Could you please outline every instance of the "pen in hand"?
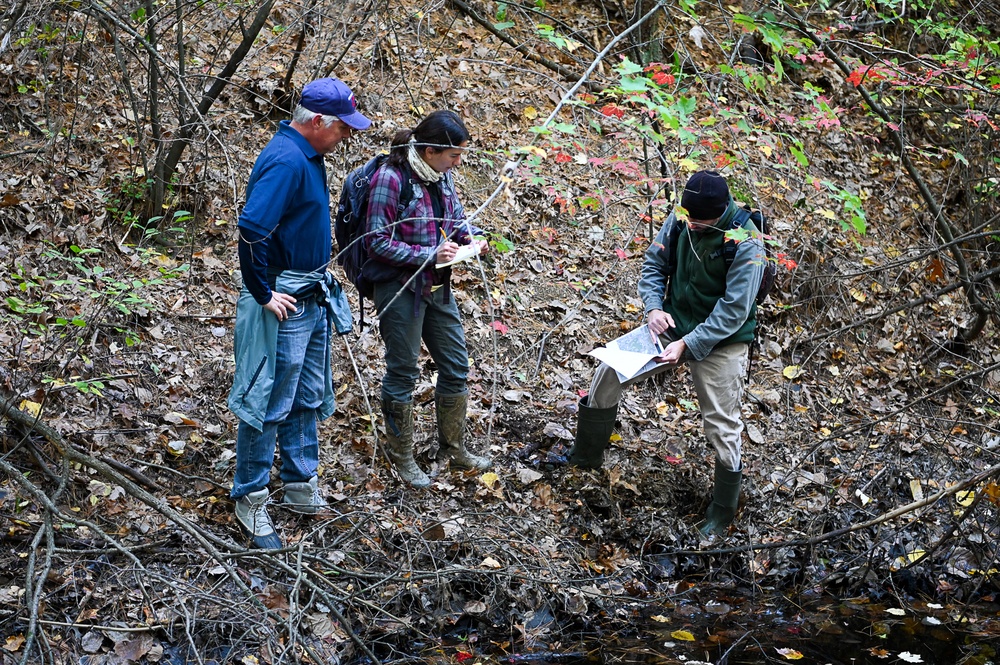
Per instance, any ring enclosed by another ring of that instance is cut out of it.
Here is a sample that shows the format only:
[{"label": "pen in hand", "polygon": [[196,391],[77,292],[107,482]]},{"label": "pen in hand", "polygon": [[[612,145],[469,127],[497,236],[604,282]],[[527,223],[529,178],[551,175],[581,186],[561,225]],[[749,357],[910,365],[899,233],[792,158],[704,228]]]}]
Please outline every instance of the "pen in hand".
[{"label": "pen in hand", "polygon": [[647,329],[651,337],[654,347],[658,351],[659,355],[663,354],[664,350],[657,336],[647,324]]},{"label": "pen in hand", "polygon": [[456,243],[449,239],[448,235],[445,231],[443,227],[438,227],[443,238],[441,243],[437,248],[437,264],[449,263],[454,259],[459,247]]}]

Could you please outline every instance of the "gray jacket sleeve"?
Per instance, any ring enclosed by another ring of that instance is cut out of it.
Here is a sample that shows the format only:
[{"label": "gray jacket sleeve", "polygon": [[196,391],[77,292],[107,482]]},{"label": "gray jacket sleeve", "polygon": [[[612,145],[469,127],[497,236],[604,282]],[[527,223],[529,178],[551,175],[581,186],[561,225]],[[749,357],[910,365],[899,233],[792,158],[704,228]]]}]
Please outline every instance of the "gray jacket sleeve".
[{"label": "gray jacket sleeve", "polygon": [[676,223],[675,215],[671,213],[658,233],[650,247],[646,250],[638,284],[638,293],[644,304],[644,310],[646,314],[655,309],[663,309],[666,296],[667,282],[666,265],[661,253],[666,243],[670,228]]},{"label": "gray jacket sleeve", "polygon": [[752,310],[765,265],[766,257],[761,241],[756,238],[750,238],[739,243],[736,255],[727,275],[727,283],[725,295],[716,304],[708,318],[683,338],[689,354],[696,360],[703,360],[714,348],[718,343],[734,334],[746,321]]}]

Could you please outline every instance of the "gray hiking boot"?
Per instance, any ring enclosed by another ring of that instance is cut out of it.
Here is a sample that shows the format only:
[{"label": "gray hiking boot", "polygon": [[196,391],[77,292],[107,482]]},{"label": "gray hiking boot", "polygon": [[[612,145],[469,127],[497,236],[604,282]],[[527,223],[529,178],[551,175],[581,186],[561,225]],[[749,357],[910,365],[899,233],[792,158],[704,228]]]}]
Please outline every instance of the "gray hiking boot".
[{"label": "gray hiking boot", "polygon": [[415,488],[424,488],[430,486],[430,479],[423,470],[417,465],[413,455],[413,411],[412,402],[399,402],[383,400],[383,412],[386,423],[387,452],[401,478]]},{"label": "gray hiking boot", "polygon": [[467,469],[484,470],[490,468],[492,463],[490,458],[471,453],[464,444],[468,397],[466,393],[450,395],[435,394],[435,403],[439,437],[439,454],[450,461],[450,467],[458,469]]},{"label": "gray hiking boot", "polygon": [[266,508],[266,504],[269,496],[269,492],[266,488],[236,499],[235,504],[235,514],[237,524],[242,532],[251,540],[253,549],[278,549],[282,548],[282,542],[276,531]]},{"label": "gray hiking boot", "polygon": [[329,506],[318,490],[318,477],[314,476],[306,482],[285,483],[284,487],[283,506],[293,512],[308,515],[314,515],[328,510]]}]

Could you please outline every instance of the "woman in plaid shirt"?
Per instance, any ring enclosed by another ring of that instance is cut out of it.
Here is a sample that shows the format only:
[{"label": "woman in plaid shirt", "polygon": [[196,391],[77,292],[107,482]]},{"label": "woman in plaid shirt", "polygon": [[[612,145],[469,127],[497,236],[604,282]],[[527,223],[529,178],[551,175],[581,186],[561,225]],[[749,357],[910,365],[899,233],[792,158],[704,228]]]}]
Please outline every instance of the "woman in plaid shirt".
[{"label": "woman in plaid shirt", "polygon": [[[381,388],[389,455],[403,479],[414,487],[427,487],[431,481],[414,461],[412,393],[419,375],[418,357],[423,340],[438,369],[435,398],[440,454],[455,468],[487,469],[491,460],[468,452],[464,444],[467,399],[468,354],[459,312],[450,290],[451,267],[436,269],[434,265],[450,262],[462,244],[478,243],[480,252],[489,249],[486,240],[476,238],[483,232],[464,220],[464,210],[456,194],[450,170],[459,164],[471,136],[459,116],[452,111],[438,110],[425,117],[414,129],[399,131],[394,138],[388,160],[373,176],[369,196],[366,240],[371,260],[364,265],[365,275],[376,285],[374,298],[385,348],[386,370]],[[408,181],[413,193],[406,207],[399,209],[400,192]]]}]

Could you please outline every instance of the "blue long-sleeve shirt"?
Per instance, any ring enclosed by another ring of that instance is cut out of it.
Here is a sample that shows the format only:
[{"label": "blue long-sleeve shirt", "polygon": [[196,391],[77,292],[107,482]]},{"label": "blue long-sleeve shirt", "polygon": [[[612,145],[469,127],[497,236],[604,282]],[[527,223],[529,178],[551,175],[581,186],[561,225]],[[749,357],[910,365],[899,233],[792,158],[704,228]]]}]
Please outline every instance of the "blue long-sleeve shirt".
[{"label": "blue long-sleeve shirt", "polygon": [[257,158],[248,183],[246,203],[238,220],[240,269],[244,284],[257,303],[263,305],[270,301],[274,275],[284,270],[325,272],[332,251],[330,203],[323,158],[288,121],[282,121],[276,134]]}]

